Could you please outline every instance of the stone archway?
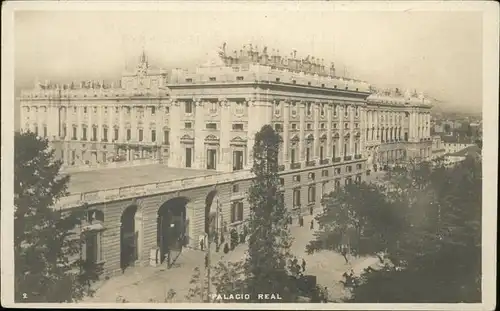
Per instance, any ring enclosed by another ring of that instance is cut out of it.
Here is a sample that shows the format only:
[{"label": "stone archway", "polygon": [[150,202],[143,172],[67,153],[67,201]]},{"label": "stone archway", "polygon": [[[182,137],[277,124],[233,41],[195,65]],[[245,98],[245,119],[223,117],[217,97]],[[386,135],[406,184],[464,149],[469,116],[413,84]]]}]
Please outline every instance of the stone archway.
[{"label": "stone archway", "polygon": [[140,254],[139,245],[139,233],[141,228],[140,221],[140,211],[138,214],[138,206],[134,204],[127,207],[123,212],[121,217],[120,228],[120,266],[123,272],[127,267],[133,266],[139,258],[139,252]]},{"label": "stone archway", "polygon": [[157,243],[159,251],[159,260],[162,264],[166,259],[169,266],[177,259],[186,243],[186,237],[187,221],[186,212],[189,199],[185,197],[175,197],[162,204],[158,210],[157,221]]}]

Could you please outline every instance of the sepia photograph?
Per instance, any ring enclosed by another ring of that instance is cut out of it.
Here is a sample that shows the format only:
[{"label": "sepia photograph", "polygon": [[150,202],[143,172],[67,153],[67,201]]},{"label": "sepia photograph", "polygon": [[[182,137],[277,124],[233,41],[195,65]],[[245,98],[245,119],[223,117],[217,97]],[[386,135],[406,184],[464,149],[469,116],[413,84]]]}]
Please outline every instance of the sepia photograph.
[{"label": "sepia photograph", "polygon": [[18,308],[69,307],[155,308],[294,309],[350,309],[493,310],[495,305],[497,205],[499,4],[485,1],[353,1],[238,1],[175,2],[11,1],[2,7],[2,204],[1,225],[2,305]]}]

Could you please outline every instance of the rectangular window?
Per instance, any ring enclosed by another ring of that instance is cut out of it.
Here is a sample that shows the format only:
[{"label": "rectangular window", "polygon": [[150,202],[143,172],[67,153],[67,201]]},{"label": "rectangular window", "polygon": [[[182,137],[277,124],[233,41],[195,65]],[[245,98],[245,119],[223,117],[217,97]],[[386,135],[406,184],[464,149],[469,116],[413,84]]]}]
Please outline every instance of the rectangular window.
[{"label": "rectangular window", "polygon": [[285,181],[284,178],[280,178],[280,185],[283,186],[285,185]]},{"label": "rectangular window", "polygon": [[235,193],[239,192],[239,185],[237,184],[233,184],[232,188],[232,192]]},{"label": "rectangular window", "polygon": [[242,76],[237,76],[237,81],[243,81],[244,79],[244,77]]},{"label": "rectangular window", "polygon": [[185,122],[184,126],[186,130],[187,129],[191,129],[192,127],[192,123],[190,122]]},{"label": "rectangular window", "polygon": [[295,150],[293,147],[290,151],[291,160],[291,164],[294,164],[295,162]]},{"label": "rectangular window", "polygon": [[192,78],[187,78],[184,80],[188,83],[191,83],[193,81]]},{"label": "rectangular window", "polygon": [[301,204],[301,198],[300,189],[294,189],[293,192],[293,208],[300,208]]},{"label": "rectangular window", "polygon": [[114,128],[114,139],[116,142],[119,138],[119,130],[118,128]]},{"label": "rectangular window", "polygon": [[306,162],[309,162],[310,160],[310,148],[306,148]]},{"label": "rectangular window", "polygon": [[101,232],[93,232],[86,235],[85,238],[84,249],[82,249],[84,256],[85,261],[89,263],[98,263],[102,261],[102,257],[101,236]]},{"label": "rectangular window", "polygon": [[156,107],[152,106],[151,109],[151,115],[155,115],[156,111]]},{"label": "rectangular window", "polygon": [[237,130],[241,131],[245,128],[244,127],[242,123],[234,123],[233,125],[232,123],[232,128],[233,130]]},{"label": "rectangular window", "polygon": [[164,144],[169,144],[169,132],[168,130],[164,130],[164,135],[163,140]]},{"label": "rectangular window", "polygon": [[310,186],[309,185],[308,192],[308,203],[314,203],[316,200],[316,186],[314,185]]},{"label": "rectangular window", "polygon": [[87,140],[87,128],[85,127],[83,127],[82,132],[82,140]]},{"label": "rectangular window", "polygon": [[45,126],[43,126],[43,137],[47,137],[47,127]]},{"label": "rectangular window", "polygon": [[88,113],[87,112],[87,107],[84,107],[84,114]]},{"label": "rectangular window", "polygon": [[348,151],[347,146],[347,144],[344,144],[344,156],[347,156]]},{"label": "rectangular window", "polygon": [[103,141],[105,141],[105,143],[108,139],[108,130],[107,128],[103,128]]},{"label": "rectangular window", "polygon": [[62,137],[65,138],[66,138],[67,134],[67,128],[65,124],[62,129]]},{"label": "rectangular window", "polygon": [[73,132],[72,139],[75,140],[77,139],[77,127],[75,126],[73,126]]},{"label": "rectangular window", "polygon": [[193,111],[193,103],[191,102],[186,102],[185,105],[185,113],[191,114]]},{"label": "rectangular window", "polygon": [[217,157],[216,150],[212,149],[208,149],[207,152],[207,169],[211,169],[215,170],[216,168]]},{"label": "rectangular window", "polygon": [[206,129],[216,130],[217,128],[217,124],[215,123],[207,123],[206,125]]},{"label": "rectangular window", "polygon": [[346,166],[346,172],[352,172],[352,166]]},{"label": "rectangular window", "polygon": [[127,129],[126,133],[127,141],[131,140],[131,129]]},{"label": "rectangular window", "polygon": [[295,182],[300,182],[301,180],[301,176],[299,175],[295,175],[294,174],[293,179]]},{"label": "rectangular window", "polygon": [[336,147],[335,142],[332,148],[332,156],[335,157],[336,157],[337,153],[336,155]]},{"label": "rectangular window", "polygon": [[282,132],[283,130],[282,125],[280,124],[275,124],[275,131],[278,132]]},{"label": "rectangular window", "polygon": [[312,172],[308,174],[308,178],[311,180],[315,180],[315,173],[312,173]]},{"label": "rectangular window", "polygon": [[95,141],[97,140],[97,129],[96,127],[92,127],[92,140]]},{"label": "rectangular window", "polygon": [[328,177],[328,170],[322,170],[322,177]]},{"label": "rectangular window", "polygon": [[156,130],[151,130],[151,140],[152,142],[156,142]]},{"label": "rectangular window", "polygon": [[233,151],[233,171],[243,170],[243,151],[239,150],[235,151]]},{"label": "rectangular window", "polygon": [[213,82],[216,81],[216,77],[209,77],[209,81]]},{"label": "rectangular window", "polygon": [[142,142],[143,140],[143,129],[139,129],[138,131],[139,141]]},{"label": "rectangular window", "polygon": [[72,164],[74,164],[73,162],[75,161],[76,157],[76,152],[75,150],[71,150],[71,156]]},{"label": "rectangular window", "polygon": [[238,221],[243,221],[243,202],[241,201],[237,202],[233,202],[231,206],[231,223],[240,222]]},{"label": "rectangular window", "polygon": [[192,148],[185,148],[185,160],[186,168],[190,168],[192,165]]}]

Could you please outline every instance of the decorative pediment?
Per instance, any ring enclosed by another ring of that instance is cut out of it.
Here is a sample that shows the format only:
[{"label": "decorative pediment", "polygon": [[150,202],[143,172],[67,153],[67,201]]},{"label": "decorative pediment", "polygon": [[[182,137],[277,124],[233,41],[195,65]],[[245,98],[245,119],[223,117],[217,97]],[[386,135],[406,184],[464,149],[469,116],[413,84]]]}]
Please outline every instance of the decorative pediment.
[{"label": "decorative pediment", "polygon": [[334,139],[339,139],[340,137],[339,133],[337,131],[333,136]]},{"label": "decorative pediment", "polygon": [[360,137],[360,132],[356,132],[354,136],[356,137]]},{"label": "decorative pediment", "polygon": [[306,138],[307,141],[313,141],[314,139],[314,138],[313,134],[309,134]]},{"label": "decorative pediment", "polygon": [[291,141],[294,142],[299,142],[300,138],[299,140],[299,137],[296,135],[292,137]]},{"label": "decorative pediment", "polygon": [[346,133],[344,136],[345,138],[349,138],[350,137],[350,133]]},{"label": "decorative pediment", "polygon": [[194,141],[194,138],[187,134],[183,135],[180,139],[182,141]]},{"label": "decorative pediment", "polygon": [[230,143],[233,144],[246,144],[247,140],[246,139],[239,136],[237,136],[232,139],[231,139]]},{"label": "decorative pediment", "polygon": [[208,135],[205,139],[205,141],[210,142],[218,142],[219,140],[219,138],[214,135]]},{"label": "decorative pediment", "polygon": [[321,135],[320,140],[321,141],[323,142],[327,140],[327,136],[328,135],[325,134]]}]

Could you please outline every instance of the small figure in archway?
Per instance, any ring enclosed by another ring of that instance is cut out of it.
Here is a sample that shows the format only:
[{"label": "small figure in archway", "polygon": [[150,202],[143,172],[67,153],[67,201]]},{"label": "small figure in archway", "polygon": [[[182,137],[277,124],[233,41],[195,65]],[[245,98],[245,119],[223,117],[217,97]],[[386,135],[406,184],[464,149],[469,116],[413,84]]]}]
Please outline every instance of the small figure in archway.
[{"label": "small figure in archway", "polygon": [[204,251],[204,235],[200,235],[199,240],[200,250],[203,251]]}]

